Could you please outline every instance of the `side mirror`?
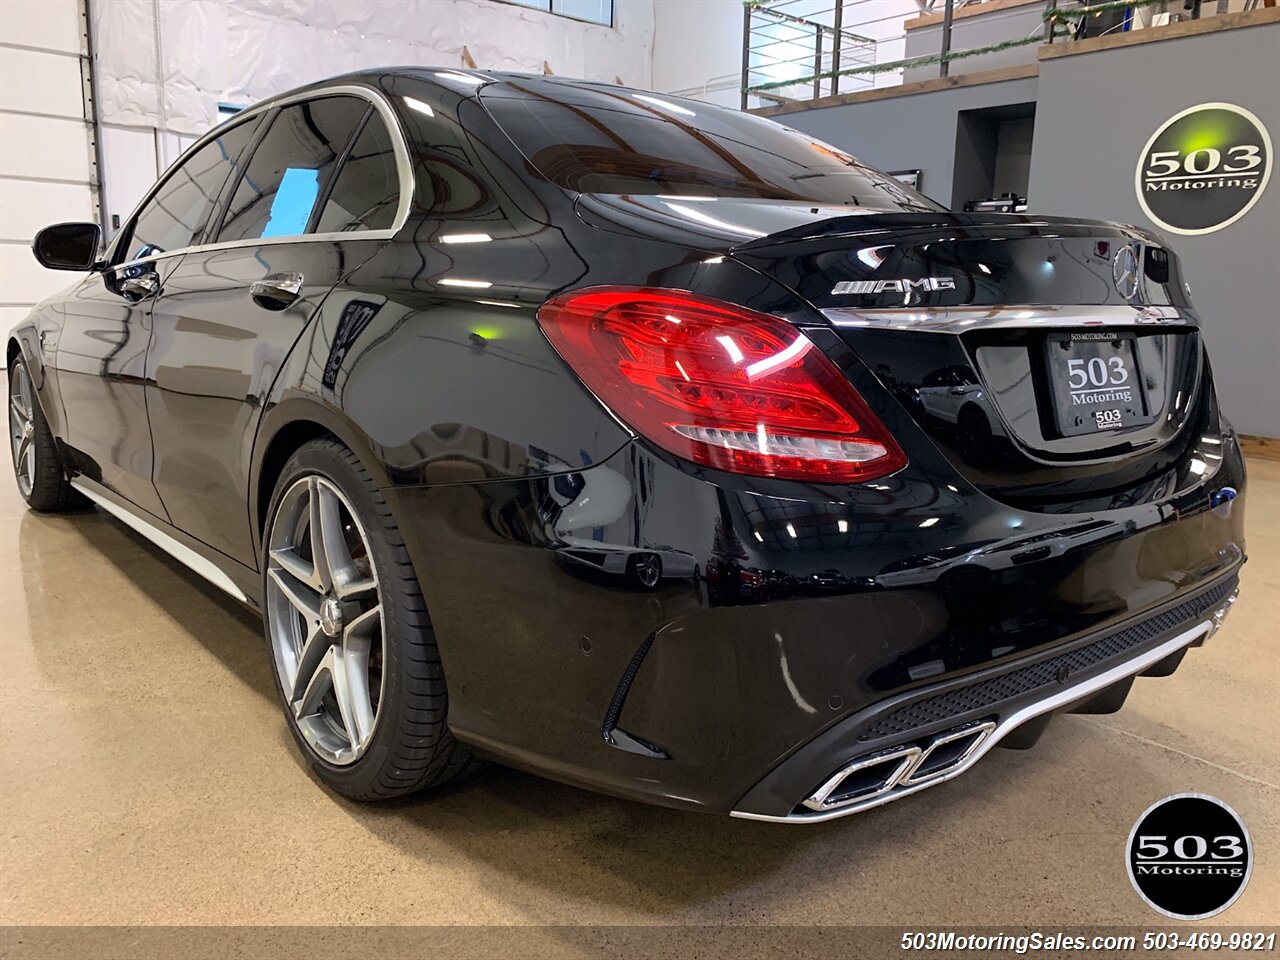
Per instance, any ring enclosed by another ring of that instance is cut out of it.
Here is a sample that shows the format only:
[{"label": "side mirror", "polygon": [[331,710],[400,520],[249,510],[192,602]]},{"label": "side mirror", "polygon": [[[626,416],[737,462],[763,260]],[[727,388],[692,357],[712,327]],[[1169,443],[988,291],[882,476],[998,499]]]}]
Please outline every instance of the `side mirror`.
[{"label": "side mirror", "polygon": [[98,250],[101,237],[101,230],[98,224],[87,222],[68,222],[48,226],[36,234],[31,247],[35,257],[46,268],[61,270],[87,271],[92,269],[97,261]]}]

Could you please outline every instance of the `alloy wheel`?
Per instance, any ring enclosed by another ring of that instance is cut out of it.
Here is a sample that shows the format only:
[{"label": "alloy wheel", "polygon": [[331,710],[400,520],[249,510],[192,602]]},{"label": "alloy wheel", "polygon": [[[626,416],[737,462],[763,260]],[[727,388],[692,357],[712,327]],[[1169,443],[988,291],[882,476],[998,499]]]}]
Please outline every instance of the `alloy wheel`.
[{"label": "alloy wheel", "polygon": [[383,693],[385,637],[381,591],[368,540],[350,503],[337,487],[322,476],[310,475],[294,481],[280,500],[268,534],[267,615],[272,650],[284,697],[307,744],[323,759],[335,765],[351,765],[364,754],[373,736]]},{"label": "alloy wheel", "polygon": [[34,393],[30,377],[24,364],[15,362],[10,372],[9,387],[9,420],[12,454],[16,477],[23,497],[29,497],[34,487],[37,467],[36,456],[34,413],[35,405]]},{"label": "alloy wheel", "polygon": [[651,553],[643,553],[635,556],[634,563],[635,576],[642,586],[651,589],[657,586],[661,577],[661,561],[657,554]]}]

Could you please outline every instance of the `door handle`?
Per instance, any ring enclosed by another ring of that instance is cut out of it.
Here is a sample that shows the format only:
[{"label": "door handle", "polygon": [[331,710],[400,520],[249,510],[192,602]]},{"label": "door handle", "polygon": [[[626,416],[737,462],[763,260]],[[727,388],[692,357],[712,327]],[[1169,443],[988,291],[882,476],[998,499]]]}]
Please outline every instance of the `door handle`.
[{"label": "door handle", "polygon": [[269,275],[251,284],[250,293],[255,302],[266,309],[279,310],[286,308],[298,299],[305,279],[300,273],[278,273]]},{"label": "door handle", "polygon": [[158,293],[160,284],[157,275],[153,272],[147,272],[135,277],[126,278],[120,283],[119,290],[124,297],[132,302],[138,302],[153,297]]}]

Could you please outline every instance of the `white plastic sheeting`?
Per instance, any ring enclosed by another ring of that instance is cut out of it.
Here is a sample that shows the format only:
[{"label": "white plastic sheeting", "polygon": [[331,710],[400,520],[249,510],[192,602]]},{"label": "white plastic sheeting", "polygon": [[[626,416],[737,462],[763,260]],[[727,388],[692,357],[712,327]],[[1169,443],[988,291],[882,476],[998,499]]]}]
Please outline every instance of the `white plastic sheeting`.
[{"label": "white plastic sheeting", "polygon": [[461,66],[464,45],[480,69],[542,72],[544,61],[555,74],[649,87],[655,0],[616,0],[613,29],[492,0],[89,0],[95,31],[100,119],[109,124],[150,128],[185,135],[201,134],[217,122],[218,102],[247,105],[290,88],[350,70],[389,65]]}]

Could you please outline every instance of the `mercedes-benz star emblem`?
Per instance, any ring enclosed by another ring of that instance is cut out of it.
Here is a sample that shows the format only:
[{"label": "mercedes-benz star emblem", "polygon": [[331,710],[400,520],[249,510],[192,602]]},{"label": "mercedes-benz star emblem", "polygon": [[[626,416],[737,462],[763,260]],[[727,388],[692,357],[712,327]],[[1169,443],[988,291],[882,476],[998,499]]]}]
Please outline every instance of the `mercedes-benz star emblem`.
[{"label": "mercedes-benz star emblem", "polygon": [[1125,245],[1120,247],[1113,261],[1113,279],[1116,287],[1121,296],[1128,300],[1132,299],[1137,293],[1139,284],[1138,260],[1134,245]]},{"label": "mercedes-benz star emblem", "polygon": [[335,638],[340,635],[343,626],[341,606],[335,598],[329,597],[322,602],[319,612],[321,628],[328,637]]}]

